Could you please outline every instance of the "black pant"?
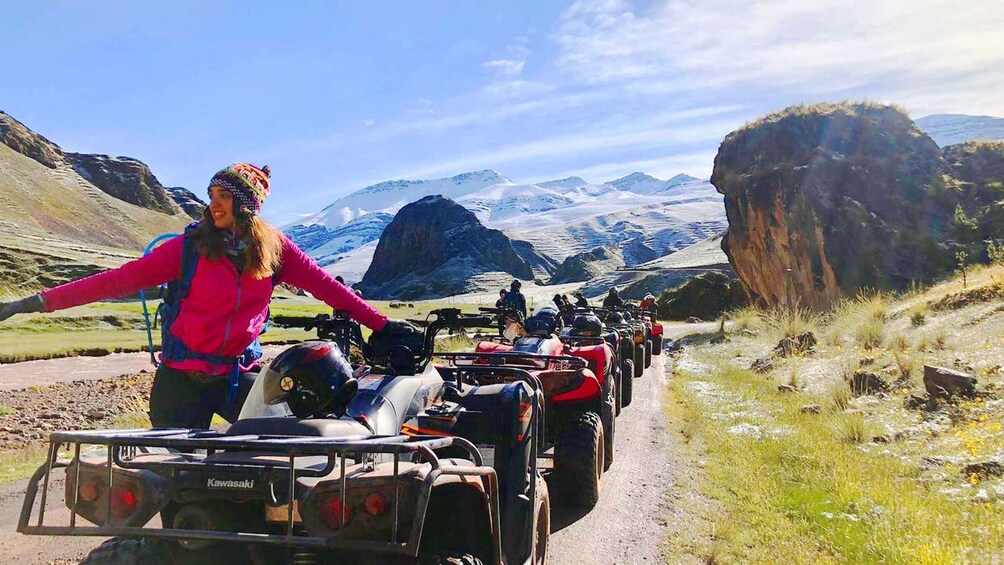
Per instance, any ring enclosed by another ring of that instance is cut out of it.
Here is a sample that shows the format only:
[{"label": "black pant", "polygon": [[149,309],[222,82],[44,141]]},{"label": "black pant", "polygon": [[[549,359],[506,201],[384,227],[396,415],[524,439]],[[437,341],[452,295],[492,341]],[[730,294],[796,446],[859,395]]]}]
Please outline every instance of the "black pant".
[{"label": "black pant", "polygon": [[217,379],[205,382],[191,378],[187,372],[173,369],[161,364],[156,371],[150,398],[150,419],[153,427],[176,427],[200,429],[208,429],[214,413],[218,414],[231,423],[236,420],[257,374],[252,372],[241,373],[235,402],[229,402],[227,398],[229,375],[222,375]]}]

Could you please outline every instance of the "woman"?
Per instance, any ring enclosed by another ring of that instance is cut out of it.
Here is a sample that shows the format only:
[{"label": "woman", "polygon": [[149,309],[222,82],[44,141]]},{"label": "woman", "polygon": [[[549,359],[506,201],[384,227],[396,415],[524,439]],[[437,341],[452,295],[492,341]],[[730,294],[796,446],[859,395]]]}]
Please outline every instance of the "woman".
[{"label": "woman", "polygon": [[244,390],[254,377],[237,361],[246,348],[257,339],[268,317],[269,302],[275,284],[286,283],[305,290],[335,309],[348,311],[351,317],[383,337],[413,337],[417,330],[406,322],[388,320],[345,286],[332,278],[281,232],[260,218],[261,207],[269,194],[269,168],[237,162],[213,175],[209,188],[209,204],[199,222],[186,229],[185,235],[170,239],[145,256],[108,271],[52,288],[32,297],[0,304],[0,321],[16,313],[53,311],[105,299],[133,294],[143,289],[180,279],[185,242],[190,238],[198,254],[187,293],[166,337],[151,393],[150,415],[153,426],[207,428],[215,412],[233,422],[241,406],[228,387],[240,370]]}]

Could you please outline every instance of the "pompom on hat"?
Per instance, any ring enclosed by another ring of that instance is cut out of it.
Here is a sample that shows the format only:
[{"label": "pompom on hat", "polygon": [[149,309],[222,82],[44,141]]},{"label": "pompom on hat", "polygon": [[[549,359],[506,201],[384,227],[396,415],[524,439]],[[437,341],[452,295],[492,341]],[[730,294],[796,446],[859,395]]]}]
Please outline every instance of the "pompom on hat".
[{"label": "pompom on hat", "polygon": [[209,186],[218,186],[231,192],[239,205],[239,209],[249,216],[255,216],[259,214],[264,203],[270,192],[269,184],[270,170],[267,165],[260,168],[254,165],[246,163],[235,163],[215,173]]}]

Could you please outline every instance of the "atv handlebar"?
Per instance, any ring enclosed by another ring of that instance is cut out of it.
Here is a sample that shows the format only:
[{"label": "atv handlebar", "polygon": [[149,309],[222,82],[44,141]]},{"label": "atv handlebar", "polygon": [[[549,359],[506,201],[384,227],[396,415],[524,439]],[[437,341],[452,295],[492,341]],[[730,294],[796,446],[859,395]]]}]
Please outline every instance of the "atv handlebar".
[{"label": "atv handlebar", "polygon": [[[336,311],[334,315],[320,314],[313,317],[299,316],[275,316],[272,322],[281,327],[298,327],[307,330],[316,330],[319,338],[335,342],[343,352],[348,352],[351,344],[359,345],[365,353],[364,342],[359,324],[349,318],[346,312]],[[444,329],[490,328],[495,326],[495,322],[490,316],[464,313],[458,308],[442,308],[431,311],[426,320],[422,351],[409,351],[413,359],[413,370],[420,372],[424,370],[433,355],[436,335]],[[384,367],[391,367],[390,358],[366,358],[367,363]],[[404,354],[407,365],[408,350]]]}]

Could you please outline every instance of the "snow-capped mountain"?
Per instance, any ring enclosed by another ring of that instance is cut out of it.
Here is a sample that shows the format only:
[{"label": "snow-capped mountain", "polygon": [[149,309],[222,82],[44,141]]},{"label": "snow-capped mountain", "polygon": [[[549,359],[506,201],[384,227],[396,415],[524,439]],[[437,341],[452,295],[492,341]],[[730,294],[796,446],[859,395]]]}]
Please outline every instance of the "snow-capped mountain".
[{"label": "snow-capped mountain", "polygon": [[916,124],[930,136],[939,146],[943,147],[968,141],[991,140],[999,140],[1004,139],[1004,118],[1000,118],[988,116],[978,116],[958,114],[936,114],[917,119]]},{"label": "snow-capped mountain", "polygon": [[495,171],[485,170],[432,181],[391,181],[368,187],[337,200],[320,212],[286,228],[286,233],[313,257],[354,283],[358,278],[342,272],[340,268],[363,263],[366,259],[355,254],[372,255],[372,249],[358,248],[376,240],[395,212],[404,205],[430,194],[445,194],[473,212],[485,226],[506,232],[511,238],[529,242],[541,253],[557,263],[572,255],[603,245],[620,249],[628,266],[645,262],[721,232],[727,225],[722,198],[708,182],[685,175],[678,175],[669,180],[661,180],[642,173],[635,173],[607,183],[593,184],[579,177],[527,184],[517,184]]},{"label": "snow-capped mountain", "polygon": [[335,262],[344,254],[365,244],[378,240],[384,229],[393,220],[393,215],[382,212],[374,212],[362,216],[334,229],[329,229],[322,224],[296,225],[286,230],[286,234],[303,249],[308,250],[311,256],[322,266]]},{"label": "snow-capped mountain", "polygon": [[507,184],[512,185],[512,181],[491,169],[466,173],[447,178],[434,180],[395,180],[383,182],[362,189],[336,200],[317,214],[299,220],[294,224],[307,226],[317,224],[322,225],[329,229],[337,228],[367,214],[380,211],[392,214],[404,206],[425,196],[441,194],[454,200],[490,186]]},{"label": "snow-capped mountain", "polygon": [[700,180],[685,174],[679,174],[666,181],[661,180],[641,172],[634,172],[634,173],[608,183],[607,184],[615,187],[619,190],[642,194],[652,195],[659,194],[666,194],[675,187]]}]

